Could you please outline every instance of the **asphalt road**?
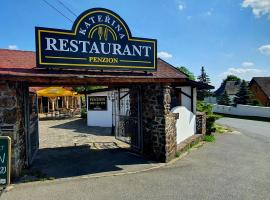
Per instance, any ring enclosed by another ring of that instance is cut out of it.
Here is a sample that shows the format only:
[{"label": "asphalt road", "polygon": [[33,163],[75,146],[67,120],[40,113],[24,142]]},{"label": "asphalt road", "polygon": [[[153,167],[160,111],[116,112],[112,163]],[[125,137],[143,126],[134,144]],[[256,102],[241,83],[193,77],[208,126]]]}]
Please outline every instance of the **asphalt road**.
[{"label": "asphalt road", "polygon": [[155,170],[133,174],[112,177],[77,179],[65,181],[57,181],[17,185],[11,190],[2,194],[0,199],[11,200],[46,200],[86,200],[93,199],[97,200],[110,199],[137,199],[158,199],[162,200],[167,199],[181,199],[185,200],[192,199],[196,200],[213,199],[235,200],[239,199],[252,200],[270,200],[270,143],[268,134],[270,129],[268,123],[252,122],[246,120],[228,119],[224,119],[219,122],[239,128],[241,133],[226,134],[218,135],[215,143],[209,143],[194,151],[175,163]]},{"label": "asphalt road", "polygon": [[227,125],[231,127],[235,128],[240,131],[242,131],[245,135],[257,137],[263,136],[261,137],[269,141],[270,137],[270,122],[266,122],[249,120],[240,119],[232,118],[222,118],[218,120],[218,123]]}]

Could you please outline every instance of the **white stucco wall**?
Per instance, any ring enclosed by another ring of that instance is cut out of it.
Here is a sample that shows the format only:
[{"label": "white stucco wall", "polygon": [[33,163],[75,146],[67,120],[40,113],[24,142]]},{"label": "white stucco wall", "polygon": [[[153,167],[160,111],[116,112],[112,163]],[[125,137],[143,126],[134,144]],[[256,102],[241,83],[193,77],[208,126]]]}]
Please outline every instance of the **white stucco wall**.
[{"label": "white stucco wall", "polygon": [[266,117],[270,118],[270,107],[251,106],[245,105],[237,105],[236,107],[232,106],[227,106],[214,104],[213,107],[213,111],[217,113],[228,114],[232,115],[249,116],[253,116]]},{"label": "white stucco wall", "polygon": [[184,106],[179,106],[172,109],[173,114],[174,113],[178,113],[179,115],[179,120],[178,118],[176,124],[177,140],[177,144],[178,144],[196,133],[196,115],[194,114]]},{"label": "white stucco wall", "polygon": [[[188,86],[184,86],[182,87],[178,87],[176,88],[181,88],[182,92],[183,92],[189,95],[190,96],[192,96],[191,93],[193,92],[193,109],[194,113],[196,113],[196,109],[197,93],[197,89],[195,88],[194,87],[192,92],[192,87]],[[192,111],[191,107],[191,103],[192,99],[191,99],[185,95],[183,93],[181,96],[181,106],[183,106],[187,108],[188,110]]]},{"label": "white stucco wall", "polygon": [[[112,101],[110,97],[108,96],[108,92],[98,92],[100,93],[96,93],[88,95],[87,96],[87,125],[90,126],[110,127],[112,126]],[[89,111],[88,108],[88,97],[91,96],[107,96],[107,110],[105,111]]]},{"label": "white stucco wall", "polygon": [[[181,98],[182,106],[186,107],[188,110],[191,110],[191,99],[183,94],[182,93]],[[182,91],[183,92],[191,96],[191,87],[180,87]]]}]

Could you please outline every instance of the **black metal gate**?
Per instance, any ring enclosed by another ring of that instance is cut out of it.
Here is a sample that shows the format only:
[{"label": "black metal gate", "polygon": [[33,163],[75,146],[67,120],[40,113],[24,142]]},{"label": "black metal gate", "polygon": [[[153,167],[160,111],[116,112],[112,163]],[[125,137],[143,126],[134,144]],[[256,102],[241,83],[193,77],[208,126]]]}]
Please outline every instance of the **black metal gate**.
[{"label": "black metal gate", "polygon": [[112,116],[113,122],[113,126],[116,139],[120,140],[129,144],[130,144],[132,149],[138,151],[142,151],[141,120],[141,100],[140,87],[134,87],[130,88],[120,88],[115,92],[114,92],[112,96],[113,102],[113,118]]},{"label": "black metal gate", "polygon": [[24,86],[23,90],[22,91],[23,98],[24,112],[24,124],[26,135],[26,162],[27,166],[31,165],[32,162],[39,147],[39,138],[38,117],[38,113],[37,98],[36,94],[31,93],[30,95],[28,86]]}]

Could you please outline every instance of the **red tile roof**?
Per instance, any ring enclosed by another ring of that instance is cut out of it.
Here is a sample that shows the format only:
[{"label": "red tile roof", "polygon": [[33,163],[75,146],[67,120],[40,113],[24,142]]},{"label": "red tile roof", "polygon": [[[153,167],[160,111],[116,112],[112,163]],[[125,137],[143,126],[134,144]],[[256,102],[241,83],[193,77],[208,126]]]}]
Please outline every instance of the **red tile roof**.
[{"label": "red tile roof", "polygon": [[45,79],[46,78],[57,79],[70,77],[81,78],[94,78],[98,79],[107,78],[117,78],[123,82],[127,78],[130,84],[134,79],[145,79],[145,82],[149,82],[149,80],[157,82],[161,80],[164,82],[181,82],[185,81],[187,77],[176,69],[171,65],[161,59],[158,59],[158,66],[156,72],[151,72],[147,73],[141,72],[111,71],[107,71],[102,72],[99,70],[68,70],[64,69],[60,70],[37,69],[36,66],[35,52],[30,51],[10,50],[4,49],[0,49],[0,77],[4,78],[19,77],[24,77],[24,79],[31,77],[36,79],[41,78]]}]

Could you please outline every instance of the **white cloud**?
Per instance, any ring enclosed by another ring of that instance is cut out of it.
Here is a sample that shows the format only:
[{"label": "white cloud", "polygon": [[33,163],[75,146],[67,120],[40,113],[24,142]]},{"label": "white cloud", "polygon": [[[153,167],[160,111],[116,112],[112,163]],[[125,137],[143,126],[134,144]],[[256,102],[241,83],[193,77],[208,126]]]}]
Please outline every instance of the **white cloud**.
[{"label": "white cloud", "polygon": [[262,54],[269,55],[270,55],[270,44],[266,45],[264,45],[260,47],[259,46],[259,50]]},{"label": "white cloud", "polygon": [[178,9],[181,11],[185,9],[183,8],[185,8],[183,4],[179,4],[178,7]]},{"label": "white cloud", "polygon": [[160,51],[162,52],[158,52],[158,54],[157,54],[159,58],[164,59],[168,59],[173,57],[172,54],[169,53],[164,51]]},{"label": "white cloud", "polygon": [[253,14],[257,17],[264,16],[262,15],[267,15],[270,20],[270,0],[243,0],[242,7],[247,8],[247,7],[251,7],[252,9]]},{"label": "white cloud", "polygon": [[17,50],[18,48],[18,46],[16,45],[8,45],[8,49],[13,50]]},{"label": "white cloud", "polygon": [[220,74],[219,77],[223,79],[227,77],[229,75],[234,75],[240,77],[242,79],[249,81],[253,78],[251,77],[265,76],[267,71],[256,68],[252,68],[240,67],[236,68],[232,67],[233,68],[230,68],[226,71]]},{"label": "white cloud", "polygon": [[207,17],[208,16],[211,16],[213,14],[211,13],[213,12],[210,11],[206,12]]},{"label": "white cloud", "polygon": [[252,62],[243,62],[242,65],[242,67],[247,67],[245,68],[252,67],[254,66],[254,63]]}]

